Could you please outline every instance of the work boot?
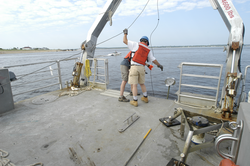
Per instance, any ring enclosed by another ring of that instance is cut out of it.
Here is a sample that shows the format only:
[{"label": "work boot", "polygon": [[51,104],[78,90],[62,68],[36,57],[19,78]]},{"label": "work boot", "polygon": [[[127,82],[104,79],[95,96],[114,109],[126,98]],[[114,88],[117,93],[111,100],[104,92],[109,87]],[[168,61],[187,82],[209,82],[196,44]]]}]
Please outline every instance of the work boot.
[{"label": "work boot", "polygon": [[148,103],[148,97],[143,96],[141,99],[143,102]]},{"label": "work boot", "polygon": [[123,102],[129,102],[130,100],[123,96],[121,97],[120,98],[119,96],[118,101]]},{"label": "work boot", "polygon": [[137,100],[133,100],[129,102],[131,103],[130,104],[136,107],[138,106],[138,101]]}]

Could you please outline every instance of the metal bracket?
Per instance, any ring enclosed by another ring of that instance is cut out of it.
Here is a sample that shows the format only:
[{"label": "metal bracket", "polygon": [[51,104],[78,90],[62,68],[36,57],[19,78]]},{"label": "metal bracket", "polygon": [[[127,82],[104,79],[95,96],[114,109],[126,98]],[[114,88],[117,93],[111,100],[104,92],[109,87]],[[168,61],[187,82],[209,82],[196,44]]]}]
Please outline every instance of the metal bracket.
[{"label": "metal bracket", "polygon": [[123,132],[129,127],[137,120],[140,118],[138,115],[137,116],[135,112],[134,114],[133,114],[126,119],[123,123],[122,127],[118,130],[120,133]]},{"label": "metal bracket", "polygon": [[166,166],[190,166],[186,164],[173,158],[172,158]]}]

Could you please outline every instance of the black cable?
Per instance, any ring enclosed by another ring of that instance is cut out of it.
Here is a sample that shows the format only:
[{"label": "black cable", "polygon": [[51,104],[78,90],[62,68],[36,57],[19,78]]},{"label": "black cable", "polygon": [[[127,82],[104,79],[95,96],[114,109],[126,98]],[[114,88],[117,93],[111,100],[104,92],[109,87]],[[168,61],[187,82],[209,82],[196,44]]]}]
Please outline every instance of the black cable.
[{"label": "black cable", "polygon": [[[45,68],[53,65],[57,63],[55,62],[53,63],[52,63],[39,69],[35,71],[24,75],[16,79],[17,80],[18,80],[29,75],[34,74],[34,73],[39,71]],[[81,54],[79,53],[75,54],[74,54],[68,57],[61,59],[59,60],[62,61],[66,59],[70,58],[76,55]],[[3,86],[6,85],[5,83]]]},{"label": "black cable", "polygon": [[[39,69],[35,71],[22,76],[19,78],[18,79],[22,78],[26,76],[34,73],[48,67],[53,65],[57,63],[55,62],[53,63],[52,63]],[[78,54],[74,54],[70,56],[60,60],[58,61],[63,61],[64,60],[72,57],[81,53],[76,53]]]},{"label": "black cable", "polygon": [[[146,4],[141,12],[137,17],[131,24],[128,28],[128,29],[132,26],[142,13],[144,11],[150,0],[148,0]],[[17,78],[19,79],[31,74],[35,73],[36,72],[52,65],[56,63],[57,62],[53,63],[37,70],[35,71],[22,76],[23,77]],[[123,33],[123,32],[120,33],[104,41],[97,44],[98,45],[102,44],[103,43],[116,37]],[[75,54],[69,57],[62,59],[61,61],[65,59],[70,58],[76,55],[80,54],[81,53],[76,53],[78,54]]]},{"label": "black cable", "polygon": [[[148,4],[150,0],[148,0],[142,11],[140,13],[136,18],[130,25],[127,29],[129,29],[135,22],[143,12]],[[124,33],[122,32],[108,39],[97,44],[96,46],[108,41]],[[158,0],[157,1],[158,3]]]},{"label": "black cable", "polygon": [[[151,38],[153,37],[151,37],[155,30],[157,29],[159,22],[160,18],[159,20],[159,11],[158,4],[158,0],[157,1],[157,5],[158,19],[157,24],[153,31],[152,32],[150,36],[150,39],[151,47],[153,55],[154,55],[154,52],[152,43]],[[150,70],[151,84],[152,89],[153,93],[153,97],[154,95],[153,83],[152,79],[151,70]]]},{"label": "black cable", "polygon": [[225,127],[223,128],[232,134],[233,132],[229,130]]}]

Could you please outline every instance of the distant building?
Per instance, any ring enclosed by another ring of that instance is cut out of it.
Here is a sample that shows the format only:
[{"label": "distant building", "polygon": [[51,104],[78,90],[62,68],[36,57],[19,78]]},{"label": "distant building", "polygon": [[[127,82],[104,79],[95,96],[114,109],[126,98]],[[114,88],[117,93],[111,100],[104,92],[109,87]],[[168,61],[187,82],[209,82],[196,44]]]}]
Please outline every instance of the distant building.
[{"label": "distant building", "polygon": [[32,48],[28,46],[27,47],[23,47],[22,50],[32,50]]}]

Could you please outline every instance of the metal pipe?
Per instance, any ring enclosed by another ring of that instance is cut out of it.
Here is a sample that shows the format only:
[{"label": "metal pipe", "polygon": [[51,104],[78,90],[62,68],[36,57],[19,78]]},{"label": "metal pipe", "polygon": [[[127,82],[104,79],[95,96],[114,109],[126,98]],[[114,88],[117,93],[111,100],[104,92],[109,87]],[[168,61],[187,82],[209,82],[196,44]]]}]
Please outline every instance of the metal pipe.
[{"label": "metal pipe", "polygon": [[106,59],[105,62],[105,69],[106,73],[104,74],[106,74],[105,81],[108,85],[109,83],[109,72],[108,63],[108,59]]},{"label": "metal pipe", "polygon": [[60,62],[58,59],[57,63],[58,69],[58,76],[60,77],[58,77],[60,89],[63,89],[62,81],[60,67]]},{"label": "metal pipe", "polygon": [[[5,66],[2,68],[11,68],[16,67],[27,66],[40,64],[49,63],[58,62],[56,61],[45,61],[47,62],[43,62],[33,63],[25,64],[10,66]],[[77,59],[78,58],[71,58],[67,59],[59,60],[60,61],[65,61]]]},{"label": "metal pipe", "polygon": [[168,89],[167,98],[168,100],[169,94],[170,86],[168,86]]},{"label": "metal pipe", "polygon": [[182,76],[183,64],[185,63],[181,63],[180,68],[180,75],[179,86],[178,95],[179,93],[178,98],[178,103],[180,103],[180,98],[181,88]]},{"label": "metal pipe", "polygon": [[181,138],[184,138],[185,126],[185,122],[186,122],[184,114],[182,113],[181,117],[181,121],[180,132]]},{"label": "metal pipe", "polygon": [[234,68],[235,58],[235,54],[236,50],[233,50],[232,60],[231,67],[231,73],[234,73]]},{"label": "metal pipe", "polygon": [[181,84],[181,86],[193,87],[198,88],[209,89],[213,90],[217,90],[217,87],[215,87],[203,86],[188,84]]},{"label": "metal pipe", "polygon": [[214,99],[205,98],[192,96],[188,95],[180,94],[179,96],[187,97],[197,99],[209,101],[215,101],[216,103],[216,100]]},{"label": "metal pipe", "polygon": [[231,155],[235,156],[234,157],[233,159],[234,163],[237,163],[237,160],[240,146],[242,134],[244,126],[243,120],[240,120],[239,123],[239,125],[237,125],[237,129],[234,133],[234,137],[237,137],[238,139],[238,141],[233,142],[232,145]]},{"label": "metal pipe", "polygon": [[181,152],[181,157],[180,161],[185,163],[188,153],[191,142],[191,141],[194,131],[189,131],[185,144],[183,150],[182,154]]},{"label": "metal pipe", "polygon": [[246,65],[244,77],[242,85],[242,93],[241,94],[245,92],[245,84],[247,72],[247,69],[250,68],[250,65],[248,65],[247,67]]},{"label": "metal pipe", "polygon": [[151,131],[153,129],[149,129],[149,130],[145,136],[144,137],[142,141],[135,151],[134,152],[129,159],[125,164],[124,166],[127,166],[130,161],[138,150],[139,148],[145,140]]}]

